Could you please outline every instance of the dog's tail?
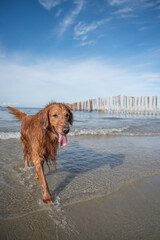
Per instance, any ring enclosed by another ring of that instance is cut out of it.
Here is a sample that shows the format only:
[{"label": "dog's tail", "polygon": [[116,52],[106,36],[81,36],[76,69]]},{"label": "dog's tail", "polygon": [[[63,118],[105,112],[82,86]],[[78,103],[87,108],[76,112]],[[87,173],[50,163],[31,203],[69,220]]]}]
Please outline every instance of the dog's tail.
[{"label": "dog's tail", "polygon": [[7,108],[11,111],[9,112],[17,117],[16,118],[22,121],[22,120],[28,115],[24,113],[19,111],[18,109],[8,106]]}]

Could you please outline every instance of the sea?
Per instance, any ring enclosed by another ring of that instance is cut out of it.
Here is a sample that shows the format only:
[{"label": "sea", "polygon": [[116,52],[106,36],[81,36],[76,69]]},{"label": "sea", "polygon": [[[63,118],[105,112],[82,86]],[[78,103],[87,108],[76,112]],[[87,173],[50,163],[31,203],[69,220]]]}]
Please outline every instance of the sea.
[{"label": "sea", "polygon": [[[67,145],[63,147],[59,147],[57,157],[57,170],[55,173],[54,168],[49,170],[46,164],[45,169],[45,173],[51,194],[54,199],[54,203],[48,205],[43,203],[40,184],[35,179],[35,170],[32,165],[27,169],[24,168],[23,154],[20,142],[20,133],[21,123],[13,117],[5,107],[0,107],[0,186],[1,202],[0,219],[6,219],[17,218],[34,212],[47,211],[51,219],[59,224],[64,228],[68,224],[63,213],[63,208],[69,205],[72,205],[79,202],[91,200],[103,196],[107,196],[117,191],[121,188],[146,177],[160,174],[160,114],[154,115],[135,115],[100,112],[73,112],[74,118],[73,124],[68,135],[68,141]],[[18,108],[29,115],[35,114],[41,109],[35,108]]]}]

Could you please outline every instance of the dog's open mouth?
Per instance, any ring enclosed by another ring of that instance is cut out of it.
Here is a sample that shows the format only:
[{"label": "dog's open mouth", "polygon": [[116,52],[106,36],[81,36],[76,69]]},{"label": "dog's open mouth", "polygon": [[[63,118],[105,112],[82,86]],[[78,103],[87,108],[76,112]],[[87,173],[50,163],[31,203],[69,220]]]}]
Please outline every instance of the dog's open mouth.
[{"label": "dog's open mouth", "polygon": [[53,126],[53,129],[56,134],[58,138],[58,141],[60,146],[64,146],[67,145],[67,139],[66,135],[63,135],[57,132]]},{"label": "dog's open mouth", "polygon": [[58,134],[59,136],[58,141],[60,145],[60,146],[64,146],[67,145],[67,137],[64,135]]}]

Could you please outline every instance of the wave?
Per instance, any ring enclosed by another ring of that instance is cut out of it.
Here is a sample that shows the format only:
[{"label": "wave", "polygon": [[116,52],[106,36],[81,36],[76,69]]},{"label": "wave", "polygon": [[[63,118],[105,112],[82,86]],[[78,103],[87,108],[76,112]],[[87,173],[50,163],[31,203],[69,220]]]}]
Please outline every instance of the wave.
[{"label": "wave", "polygon": [[20,132],[0,132],[0,138],[1,140],[14,139],[12,138],[19,139],[20,137]]},{"label": "wave", "polygon": [[[108,129],[110,128],[104,129],[75,129],[71,131],[68,135],[70,137],[88,136],[160,136],[160,133],[150,132],[140,132],[135,130],[137,129],[132,129],[132,132],[131,129],[128,127],[124,127],[120,128],[116,128]],[[0,132],[0,138],[1,140],[14,139],[19,139],[20,137],[20,132]]]},{"label": "wave", "polygon": [[125,127],[121,128],[116,128],[108,129],[110,128],[104,129],[78,129],[72,130],[69,134],[69,136],[73,136],[88,135],[108,135],[113,134],[120,133],[128,129],[128,127]]},{"label": "wave", "polygon": [[160,136],[160,133],[150,132],[139,132],[134,129],[133,132],[132,130],[131,132],[129,127],[124,127],[120,128],[104,129],[76,129],[69,133],[69,136],[73,137],[76,136]]}]

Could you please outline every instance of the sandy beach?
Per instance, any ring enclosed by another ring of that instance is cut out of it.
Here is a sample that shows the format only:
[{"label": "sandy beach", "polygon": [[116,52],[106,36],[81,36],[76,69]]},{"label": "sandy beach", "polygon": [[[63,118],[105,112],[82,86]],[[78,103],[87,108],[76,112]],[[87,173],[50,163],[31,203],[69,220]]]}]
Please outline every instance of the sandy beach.
[{"label": "sandy beach", "polygon": [[[0,239],[17,240],[28,240],[32,239],[45,240],[67,239],[92,240],[102,239],[113,240],[136,240],[140,239],[148,240],[159,239],[160,235],[160,166],[159,161],[160,151],[159,147],[160,143],[160,118],[154,118],[142,117],[132,118],[129,116],[121,116],[109,115],[105,113],[74,113],[75,119],[74,125],[68,137],[68,142],[67,146],[58,149],[57,162],[57,173],[53,169],[49,170],[45,164],[45,174],[52,197],[55,199],[54,204],[44,204],[42,200],[41,189],[39,182],[35,181],[35,170],[33,166],[25,169],[22,149],[20,143],[20,123],[15,120],[4,107],[1,112],[0,117],[0,160],[1,164],[0,173]],[[35,114],[38,109],[21,109],[30,114]]]},{"label": "sandy beach", "polygon": [[46,239],[50,239],[54,240],[59,239],[63,240],[68,239],[81,239],[85,240],[104,239],[112,240],[129,239],[136,240],[140,239],[151,240],[158,240],[160,236],[160,176],[154,176],[152,177],[146,178],[134,184],[129,185],[120,189],[120,190],[105,197],[97,198],[96,199],[74,204],[70,206],[64,207],[62,211],[66,220],[66,227],[63,226],[58,222],[53,221],[48,215],[47,210],[37,211],[25,215],[20,217],[10,217],[0,221],[1,229],[1,239],[31,239],[40,239],[38,240]]}]

